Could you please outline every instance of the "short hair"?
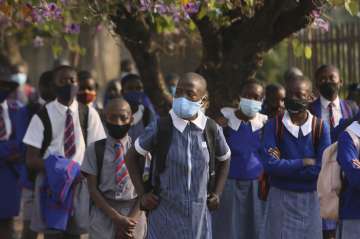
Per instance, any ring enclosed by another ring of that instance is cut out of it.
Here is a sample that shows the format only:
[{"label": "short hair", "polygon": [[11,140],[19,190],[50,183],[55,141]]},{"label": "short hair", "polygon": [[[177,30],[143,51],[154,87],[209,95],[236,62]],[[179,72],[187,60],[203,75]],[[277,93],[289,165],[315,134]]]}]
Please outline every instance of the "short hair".
[{"label": "short hair", "polygon": [[284,81],[286,82],[293,79],[297,76],[303,76],[303,73],[299,68],[295,67],[290,67],[289,69],[285,71],[284,76]]},{"label": "short hair", "polygon": [[239,90],[240,94],[242,94],[244,89],[250,85],[258,85],[262,87],[263,88],[264,88],[264,84],[260,81],[254,78],[249,78],[251,79],[248,79],[244,81],[240,84]]},{"label": "short hair", "polygon": [[315,79],[319,79],[318,78],[322,72],[328,69],[331,69],[335,71],[339,74],[340,74],[340,73],[339,69],[335,66],[330,64],[324,64],[320,66],[320,68],[319,66],[315,72]]},{"label": "short hair", "polygon": [[72,71],[76,73],[76,69],[74,67],[67,65],[61,65],[57,67],[53,70],[53,76],[55,80],[56,78],[60,72],[65,71]]},{"label": "short hair", "polygon": [[141,77],[139,75],[135,74],[129,74],[125,76],[121,81],[122,86],[125,87],[125,85],[126,85],[130,82],[137,81],[141,81],[142,83]]},{"label": "short hair", "polygon": [[131,72],[132,69],[130,68],[135,64],[129,59],[123,59],[125,60],[121,61],[121,66],[120,64],[121,70],[121,71],[126,72]]},{"label": "short hair", "polygon": [[287,90],[286,88],[287,92],[290,87],[291,85],[292,84],[296,82],[305,83],[309,86],[309,91],[312,91],[312,83],[310,79],[309,81],[309,78],[305,76],[296,76],[291,83],[287,85]]},{"label": "short hair", "polygon": [[50,86],[55,83],[54,82],[53,71],[49,70],[50,71],[46,71],[41,74],[39,80],[39,86],[41,85],[46,87],[49,86]]},{"label": "short hair", "polygon": [[129,113],[132,113],[130,105],[123,97],[115,97],[117,98],[110,99],[105,106],[104,112],[107,113],[108,110],[116,104],[124,104],[128,105],[129,111]]},{"label": "short hair", "polygon": [[83,71],[79,71],[77,75],[78,76],[78,80],[81,81],[83,81],[93,78],[92,74],[88,71],[82,70]]},{"label": "short hair", "polygon": [[285,90],[285,87],[282,85],[277,83],[273,83],[268,85],[265,87],[265,95],[269,95],[275,93],[273,92],[277,92],[281,90]]},{"label": "short hair", "polygon": [[179,75],[175,73],[170,73],[166,75],[165,80],[167,82],[171,82],[169,81],[176,79],[174,80],[178,80],[180,79],[180,75]]}]

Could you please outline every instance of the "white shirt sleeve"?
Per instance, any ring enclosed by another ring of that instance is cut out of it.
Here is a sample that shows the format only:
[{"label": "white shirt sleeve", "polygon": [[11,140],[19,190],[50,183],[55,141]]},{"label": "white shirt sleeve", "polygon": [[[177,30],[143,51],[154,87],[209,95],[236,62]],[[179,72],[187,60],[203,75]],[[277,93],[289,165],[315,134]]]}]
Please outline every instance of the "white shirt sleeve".
[{"label": "white shirt sleeve", "polygon": [[87,144],[89,145],[94,142],[102,139],[106,138],[106,134],[102,123],[100,117],[98,113],[94,108],[90,107],[89,108],[89,116],[88,127]]},{"label": "white shirt sleeve", "polygon": [[23,143],[34,147],[40,149],[42,145],[44,136],[44,127],[39,117],[35,114],[32,118],[26,133],[23,140]]}]

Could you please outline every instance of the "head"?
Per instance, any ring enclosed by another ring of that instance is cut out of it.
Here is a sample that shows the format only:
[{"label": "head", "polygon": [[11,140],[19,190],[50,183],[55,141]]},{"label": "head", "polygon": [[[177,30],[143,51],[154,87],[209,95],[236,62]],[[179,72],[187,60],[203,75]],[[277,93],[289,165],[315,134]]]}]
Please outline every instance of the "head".
[{"label": "head", "polygon": [[169,90],[172,95],[173,96],[174,96],[176,91],[176,87],[180,78],[181,77],[177,74],[173,73],[169,74],[165,77],[165,79],[166,83]]},{"label": "head", "polygon": [[22,62],[23,63],[16,64],[11,67],[12,75],[11,77],[13,81],[16,81],[19,85],[20,87],[24,85],[27,81],[27,76],[28,68],[26,63]]},{"label": "head", "polygon": [[290,83],[288,85],[286,89],[285,107],[291,115],[292,114],[296,114],[301,113],[307,110],[312,98],[312,85],[310,80],[303,76],[298,76]]},{"label": "head", "polygon": [[297,67],[293,67],[289,68],[289,69],[285,71],[284,76],[284,82],[286,87],[288,86],[286,85],[292,82],[295,78],[301,76],[299,77],[304,76],[303,72],[298,68]]},{"label": "head", "polygon": [[75,69],[73,67],[64,65],[58,67],[53,70],[55,86],[56,93],[57,99],[60,103],[67,106],[71,105],[77,94],[78,90],[78,84],[77,73]]},{"label": "head", "polygon": [[81,71],[78,73],[79,91],[77,97],[78,101],[86,105],[91,103],[95,101],[96,99],[97,90],[98,86],[97,83],[91,73],[87,71]]},{"label": "head", "polygon": [[122,98],[114,98],[116,99],[111,99],[106,106],[104,110],[105,115],[106,127],[109,135],[114,138],[118,140],[122,139],[126,136],[129,129],[133,120],[132,112],[130,106],[127,101]]},{"label": "head", "polygon": [[48,102],[52,101],[56,99],[55,88],[54,82],[53,71],[47,71],[43,73],[42,73],[40,77],[38,85],[40,97],[46,102]]},{"label": "head", "polygon": [[340,74],[338,68],[332,65],[322,65],[316,70],[315,75],[315,79],[316,87],[322,96],[326,99],[330,101],[331,101],[335,100],[338,96],[341,87],[342,87],[343,83],[340,77]]},{"label": "head", "polygon": [[257,113],[261,110],[262,105],[262,101],[264,97],[264,89],[262,83],[254,79],[244,81],[240,86],[239,93],[240,104],[239,102],[239,108],[244,115],[250,118],[251,118],[255,117]]},{"label": "head", "polygon": [[105,94],[105,100],[104,104],[106,105],[108,101],[112,99],[121,97],[122,95],[122,88],[121,84],[119,80],[116,79],[114,80],[109,81],[106,87]]},{"label": "head", "polygon": [[128,59],[124,59],[126,60],[121,61],[121,71],[125,73],[135,73],[135,67],[134,63],[130,60]]},{"label": "head", "polygon": [[0,103],[3,103],[9,95],[17,89],[19,85],[17,82],[12,80],[11,77],[11,73],[10,69],[2,65],[0,65]]},{"label": "head", "polygon": [[208,100],[207,95],[207,84],[205,79],[200,75],[196,73],[187,73],[181,76],[177,86],[175,95],[173,103],[173,109],[176,115],[181,118],[189,120],[196,118],[198,113],[201,108],[205,106]]},{"label": "head", "polygon": [[353,83],[348,86],[348,95],[347,100],[351,100],[357,102],[359,105],[360,101],[360,84],[356,83]]},{"label": "head", "polygon": [[285,88],[282,85],[278,84],[271,84],[266,87],[265,92],[265,102],[267,113],[272,116],[274,116],[283,112],[285,108],[284,102],[286,94]]},{"label": "head", "polygon": [[137,92],[142,92],[144,91],[144,87],[142,82],[140,76],[135,74],[127,74],[122,80],[123,95],[130,93]]}]

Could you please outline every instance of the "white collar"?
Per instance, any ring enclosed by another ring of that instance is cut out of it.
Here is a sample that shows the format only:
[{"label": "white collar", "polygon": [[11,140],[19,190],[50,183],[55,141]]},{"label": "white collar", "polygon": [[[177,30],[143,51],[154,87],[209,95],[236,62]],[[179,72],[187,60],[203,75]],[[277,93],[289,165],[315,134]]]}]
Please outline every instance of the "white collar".
[{"label": "white collar", "polygon": [[359,125],[358,121],[355,121],[346,129],[349,130],[357,136],[360,137],[360,123]]},{"label": "white collar", "polygon": [[71,113],[74,114],[78,109],[78,102],[74,99],[72,104],[69,107],[62,104],[56,99],[54,102],[55,107],[61,114],[66,115],[67,110],[70,109]]},{"label": "white collar", "polygon": [[[172,119],[173,124],[176,129],[182,133],[185,129],[189,122],[188,120],[185,120],[179,117],[174,113],[173,109],[171,109],[170,112],[169,112]],[[197,118],[194,120],[190,122],[194,124],[199,128],[199,129],[204,130],[206,125],[207,119],[207,117],[200,111],[199,110]]]},{"label": "white collar", "polygon": [[298,138],[299,132],[301,127],[302,135],[305,136],[312,132],[312,125],[313,115],[308,111],[307,110],[308,116],[308,117],[306,121],[303,125],[299,126],[296,125],[292,122],[289,114],[286,110],[282,120],[282,121],[286,129],[296,138]]},{"label": "white collar", "polygon": [[[223,115],[228,121],[228,126],[232,129],[236,131],[238,130],[242,122],[235,114],[235,113],[237,109],[235,108],[231,108],[227,107],[221,109],[221,112]],[[251,125],[253,133],[254,132],[262,128],[266,122],[268,118],[267,116],[259,113],[257,113],[255,117],[249,120],[249,121]]]},{"label": "white collar", "polygon": [[139,104],[138,109],[133,115],[134,121],[133,119],[132,125],[136,125],[137,124],[142,120],[144,112],[145,109],[143,105],[140,105]]},{"label": "white collar", "polygon": [[336,109],[340,109],[340,99],[338,95],[337,98],[332,102],[328,100],[322,96],[320,94],[320,100],[321,104],[324,109],[328,109],[328,105],[331,103],[333,103]]}]

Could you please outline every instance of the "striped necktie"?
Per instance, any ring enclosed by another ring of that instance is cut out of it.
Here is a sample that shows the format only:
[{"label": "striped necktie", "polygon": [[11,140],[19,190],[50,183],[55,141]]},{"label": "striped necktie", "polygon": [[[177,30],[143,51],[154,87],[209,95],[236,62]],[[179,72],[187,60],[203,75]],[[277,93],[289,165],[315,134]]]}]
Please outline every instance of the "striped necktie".
[{"label": "striped necktie", "polygon": [[124,148],[122,144],[120,143],[115,143],[115,153],[116,171],[116,184],[121,188],[124,184],[128,175],[128,172],[125,163],[124,152]]},{"label": "striped necktie", "polygon": [[333,111],[334,105],[331,101],[328,106],[329,114],[329,119],[331,128],[334,128],[335,126],[335,120]]},{"label": "striped necktie", "polygon": [[68,109],[66,113],[65,131],[64,134],[64,147],[65,157],[69,159],[74,155],[76,151],[75,142],[74,128],[73,117],[72,117],[70,109]]},{"label": "striped necktie", "polygon": [[3,108],[2,104],[1,106],[0,104],[0,139],[4,139],[6,135],[6,128],[3,111],[4,111]]}]

